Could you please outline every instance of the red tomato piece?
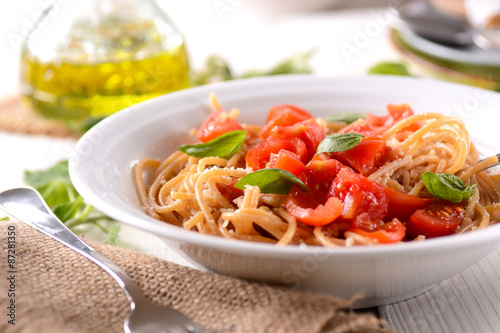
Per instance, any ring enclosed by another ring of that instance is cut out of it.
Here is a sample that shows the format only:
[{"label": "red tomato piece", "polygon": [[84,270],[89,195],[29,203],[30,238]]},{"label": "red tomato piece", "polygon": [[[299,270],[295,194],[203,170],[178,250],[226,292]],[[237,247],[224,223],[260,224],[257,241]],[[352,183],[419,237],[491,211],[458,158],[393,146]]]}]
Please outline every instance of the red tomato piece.
[{"label": "red tomato piece", "polygon": [[322,159],[316,155],[306,166],[301,177],[304,182],[312,192],[318,202],[325,203],[328,198],[328,193],[331,186],[338,173],[344,166],[343,164],[333,159]]},{"label": "red tomato piece", "polygon": [[359,215],[366,212],[371,220],[382,220],[386,215],[388,208],[388,199],[385,193],[383,186],[361,175],[354,172],[347,168],[340,169],[340,171],[331,186],[329,195],[340,198],[343,204],[342,217],[348,219],[354,219]]},{"label": "red tomato piece", "polygon": [[375,129],[376,129],[383,126],[389,120],[393,121],[392,120],[392,118],[388,115],[378,116],[374,114],[370,113],[366,113],[366,121],[370,128]]},{"label": "red tomato piece", "polygon": [[406,228],[396,217],[392,221],[386,223],[380,220],[371,220],[368,213],[363,213],[355,219],[349,231],[359,234],[363,236],[375,239],[380,243],[393,243],[401,241],[405,236]]},{"label": "red tomato piece", "polygon": [[413,115],[415,114],[409,104],[402,104],[396,105],[392,104],[388,104],[387,106],[387,110],[390,116],[397,121],[407,118]]},{"label": "red tomato piece", "polygon": [[[406,104],[397,105],[387,104],[388,115],[379,116],[369,113],[366,114],[366,120],[360,119],[345,127],[338,132],[341,133],[345,133],[352,132],[362,134],[366,137],[375,137],[382,134],[398,122],[413,115],[414,113],[410,106]],[[419,129],[420,125],[414,123],[402,129],[400,132],[408,130],[413,132]]]},{"label": "red tomato piece", "polygon": [[275,106],[270,110],[267,117],[266,124],[262,129],[258,136],[263,139],[267,138],[271,132],[272,129],[276,127],[284,127],[292,125],[312,117],[308,112],[298,107],[292,105],[288,105],[284,104]]},{"label": "red tomato piece", "polygon": [[359,119],[354,122],[338,131],[338,133],[356,133],[364,135],[366,137],[377,137],[377,133],[375,133],[366,120],[362,119]]},{"label": "red tomato piece", "polygon": [[312,115],[306,111],[296,106],[287,104],[280,104],[282,105],[277,105],[271,108],[269,112],[267,117],[266,122],[282,117],[284,114],[288,114],[292,113],[299,117],[303,120],[310,118],[312,118]]},{"label": "red tomato piece", "polygon": [[294,186],[285,199],[284,204],[287,212],[303,223],[312,226],[322,226],[330,223],[340,216],[342,211],[342,204],[338,198],[334,197],[330,197],[325,204],[321,204],[315,200],[312,194],[301,191],[298,187]]},{"label": "red tomato piece", "polygon": [[397,218],[402,221],[406,221],[419,209],[426,207],[432,200],[421,198],[397,191],[384,186],[384,189],[389,201],[388,206],[388,211],[385,220],[388,221],[392,220],[393,218]]},{"label": "red tomato piece", "polygon": [[275,127],[271,130],[270,137],[277,139],[298,138],[302,140],[306,144],[308,152],[308,159],[311,159],[315,154],[318,146],[320,142],[324,139],[325,135],[325,131],[318,123],[315,118],[311,118],[290,126],[284,127]]},{"label": "red tomato piece", "polygon": [[240,189],[234,187],[238,180],[236,180],[229,184],[227,184],[216,182],[215,184],[217,189],[221,194],[230,204],[234,205],[234,200],[244,194],[244,191]]},{"label": "red tomato piece", "polygon": [[465,216],[465,209],[461,204],[444,201],[435,201],[425,208],[417,210],[410,218],[406,224],[408,236],[414,238],[420,235],[424,235],[428,238],[443,236],[452,234],[462,222]]},{"label": "red tomato piece", "polygon": [[243,128],[236,119],[232,118],[227,112],[221,109],[219,109],[212,112],[212,113],[203,123],[196,134],[196,138],[202,142],[207,142],[227,132],[235,130],[242,130]]},{"label": "red tomato piece", "polygon": [[345,165],[352,167],[355,170],[364,175],[369,175],[380,163],[384,158],[387,149],[385,141],[372,137],[366,137],[358,145],[348,150],[340,152],[328,153],[330,158],[336,159]]},{"label": "red tomato piece", "polygon": [[247,167],[251,168],[255,171],[266,167],[266,165],[269,161],[272,153],[277,154],[283,149],[290,151],[296,154],[302,162],[307,162],[307,148],[304,142],[297,138],[293,138],[289,139],[278,139],[266,141],[250,149],[245,156]]},{"label": "red tomato piece", "polygon": [[[398,122],[415,114],[408,104],[402,104],[398,105],[388,104],[387,109],[389,114],[385,116],[378,116],[368,113],[367,114],[367,122],[376,134],[382,134]],[[402,129],[401,131],[409,130],[414,132],[420,128],[419,124],[414,123]]]},{"label": "red tomato piece", "polygon": [[[391,117],[395,119],[395,123],[414,115],[414,112],[410,106],[410,105],[406,104],[402,104],[398,105],[388,104],[387,109]],[[414,123],[402,129],[401,131],[405,131],[406,130],[414,132],[420,129],[421,127],[418,123]]]},{"label": "red tomato piece", "polygon": [[304,163],[301,162],[298,156],[294,153],[287,150],[281,149],[278,154],[272,153],[270,155],[270,159],[266,166],[264,167],[269,168],[277,168],[288,171],[297,176],[301,174],[305,167]]},{"label": "red tomato piece", "polygon": [[366,119],[367,123],[372,129],[375,133],[380,134],[391,127],[394,123],[394,119],[388,115],[383,116],[379,116],[369,113],[366,114]]}]

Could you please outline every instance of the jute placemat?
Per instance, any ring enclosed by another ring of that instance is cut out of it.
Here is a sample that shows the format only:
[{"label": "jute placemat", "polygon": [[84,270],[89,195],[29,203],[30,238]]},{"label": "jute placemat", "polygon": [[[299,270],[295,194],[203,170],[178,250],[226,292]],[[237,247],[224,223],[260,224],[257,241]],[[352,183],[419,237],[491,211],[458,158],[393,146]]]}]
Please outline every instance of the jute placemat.
[{"label": "jute placemat", "polygon": [[[228,332],[383,332],[381,320],[369,314],[357,314],[350,310],[351,302],[325,295],[306,293],[254,283],[212,273],[206,273],[170,263],[147,255],[86,240],[92,247],[118,264],[132,277],[146,297],[156,303],[174,307],[206,328]],[[0,301],[2,312],[0,323],[0,332],[72,333],[123,332],[123,322],[129,307],[127,299],[115,281],[97,265],[58,242],[22,223],[11,221],[1,221],[0,226],[2,257],[0,261]],[[7,307],[13,298],[15,302],[15,325],[10,324]],[[13,268],[8,265],[9,244],[15,251],[15,262]],[[15,233],[15,239],[7,239],[9,231]],[[14,291],[15,296],[9,295],[9,289]]]},{"label": "jute placemat", "polygon": [[58,137],[78,137],[75,133],[69,130],[63,123],[51,120],[45,119],[36,114],[32,108],[22,102],[20,96],[16,94],[17,95],[4,96],[0,96],[0,131],[38,135],[44,135]]}]

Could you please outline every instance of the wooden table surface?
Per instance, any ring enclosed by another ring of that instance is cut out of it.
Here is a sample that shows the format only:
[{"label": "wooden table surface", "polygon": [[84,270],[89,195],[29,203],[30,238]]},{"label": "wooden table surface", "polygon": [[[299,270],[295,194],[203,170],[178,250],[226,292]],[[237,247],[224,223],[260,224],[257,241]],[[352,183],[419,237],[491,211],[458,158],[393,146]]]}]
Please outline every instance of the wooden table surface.
[{"label": "wooden table surface", "polygon": [[380,316],[388,321],[390,327],[400,332],[454,333],[469,333],[476,332],[481,333],[500,332],[500,248],[491,254],[463,272],[440,283],[428,291],[416,297],[400,302],[379,307],[378,309]]}]

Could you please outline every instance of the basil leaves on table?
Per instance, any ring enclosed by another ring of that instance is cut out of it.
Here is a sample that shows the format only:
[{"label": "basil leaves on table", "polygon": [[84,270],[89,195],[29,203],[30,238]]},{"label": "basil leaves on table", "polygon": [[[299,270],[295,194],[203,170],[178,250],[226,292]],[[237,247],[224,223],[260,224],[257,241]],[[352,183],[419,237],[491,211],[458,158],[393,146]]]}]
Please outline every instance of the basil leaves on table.
[{"label": "basil leaves on table", "polygon": [[182,145],[177,148],[190,156],[199,157],[212,157],[229,158],[240,149],[246,138],[246,130],[235,130],[223,134],[205,143],[193,145]]},{"label": "basil leaves on table", "polygon": [[[24,179],[25,183],[39,191],[49,207],[54,213],[68,228],[72,229],[83,224],[94,225],[108,235],[107,244],[114,244],[118,236],[120,225],[115,223],[112,219],[94,209],[92,205],[86,203],[73,186],[69,176],[68,165],[68,160],[60,162],[45,170],[37,171],[25,171]],[[104,222],[108,227],[103,226]]]},{"label": "basil leaves on table", "polygon": [[399,62],[382,62],[375,65],[369,69],[368,73],[371,74],[385,75],[408,76],[413,76],[409,71],[407,66],[403,63]]},{"label": "basil leaves on table", "polygon": [[262,193],[281,194],[286,194],[289,192],[293,185],[297,184],[303,191],[309,191],[308,187],[298,178],[291,173],[285,170],[274,168],[264,168],[246,175],[239,180],[234,186],[239,189],[244,189],[246,185],[258,186]]},{"label": "basil leaves on table", "polygon": [[348,150],[354,148],[358,144],[359,144],[364,137],[365,136],[357,133],[344,133],[338,134],[328,136],[320,142],[317,149],[316,154],[319,154],[325,152],[339,152]]},{"label": "basil leaves on table", "polygon": [[354,122],[360,118],[362,119],[366,119],[366,115],[362,113],[340,113],[338,114],[332,115],[322,118],[327,122],[342,122],[348,124],[350,124]]},{"label": "basil leaves on table", "polygon": [[449,174],[444,173],[436,174],[432,172],[425,172],[420,176],[423,181],[426,188],[432,195],[438,198],[450,201],[455,203],[459,203],[463,200],[471,197],[474,191],[475,185],[465,185],[463,181],[459,177]]}]

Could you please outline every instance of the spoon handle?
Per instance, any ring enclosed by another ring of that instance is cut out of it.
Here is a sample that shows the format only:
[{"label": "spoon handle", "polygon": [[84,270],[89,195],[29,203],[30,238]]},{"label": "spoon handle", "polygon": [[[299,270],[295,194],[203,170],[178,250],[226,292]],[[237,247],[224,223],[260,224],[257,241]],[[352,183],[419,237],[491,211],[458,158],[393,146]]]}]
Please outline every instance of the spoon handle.
[{"label": "spoon handle", "polygon": [[118,283],[122,288],[131,302],[143,299],[143,295],[135,284],[131,279],[119,266],[109,259],[97,252],[78,237],[71,231],[54,215],[41,196],[37,191],[31,188],[16,188],[0,193],[0,209],[4,211],[8,214],[38,230],[60,242],[81,254],[97,264],[111,275]]}]

